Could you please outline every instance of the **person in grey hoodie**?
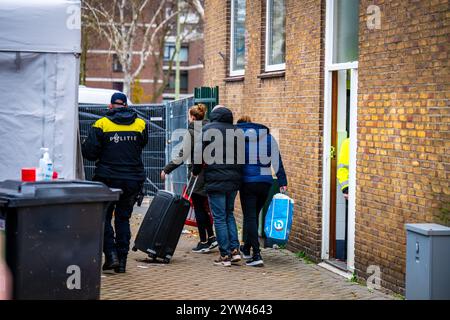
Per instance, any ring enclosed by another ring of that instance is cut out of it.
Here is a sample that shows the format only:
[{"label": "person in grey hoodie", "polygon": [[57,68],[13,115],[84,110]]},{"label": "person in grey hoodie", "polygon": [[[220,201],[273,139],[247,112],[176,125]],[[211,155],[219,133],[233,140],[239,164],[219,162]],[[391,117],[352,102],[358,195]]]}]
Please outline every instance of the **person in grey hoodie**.
[{"label": "person in grey hoodie", "polygon": [[[199,233],[200,242],[191,250],[196,253],[206,253],[218,246],[214,233],[211,219],[208,210],[208,201],[204,187],[204,175],[202,171],[197,177],[197,181],[192,192],[192,200],[194,208],[197,225]],[[188,131],[183,140],[183,145],[177,156],[170,161],[164,168],[161,173],[161,179],[164,181],[167,174],[169,174],[184,163],[190,160],[188,165],[189,173],[190,174],[193,168],[192,161],[194,154],[194,135],[201,135],[201,128],[209,122],[205,119],[206,111],[206,106],[202,104],[198,104],[189,109],[189,122]],[[191,179],[191,184],[187,186],[186,190],[190,192],[195,179]],[[202,125],[198,126],[199,132],[195,132],[196,128],[195,123],[197,121],[201,121]],[[191,152],[186,152],[187,149]]]}]

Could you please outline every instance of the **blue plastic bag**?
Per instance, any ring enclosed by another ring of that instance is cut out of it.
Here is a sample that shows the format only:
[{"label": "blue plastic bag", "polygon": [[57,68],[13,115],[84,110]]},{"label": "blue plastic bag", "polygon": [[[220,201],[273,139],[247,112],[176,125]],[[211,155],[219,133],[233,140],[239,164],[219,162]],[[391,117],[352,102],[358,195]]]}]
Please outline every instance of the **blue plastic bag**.
[{"label": "blue plastic bag", "polygon": [[268,238],[280,241],[287,242],[291,228],[292,224],[293,211],[294,207],[294,202],[291,198],[284,194],[278,193],[273,197],[265,218],[265,225],[264,230],[267,238]]}]

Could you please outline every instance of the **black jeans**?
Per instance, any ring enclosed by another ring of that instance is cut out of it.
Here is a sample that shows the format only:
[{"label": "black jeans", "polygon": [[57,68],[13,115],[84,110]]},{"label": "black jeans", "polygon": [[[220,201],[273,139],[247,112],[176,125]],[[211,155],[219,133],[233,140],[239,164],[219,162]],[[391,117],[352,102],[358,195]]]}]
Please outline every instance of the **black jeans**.
[{"label": "black jeans", "polygon": [[192,200],[195,212],[195,216],[199,233],[200,241],[205,243],[207,240],[207,236],[210,237],[214,236],[214,233],[209,214],[207,211],[208,201],[208,197],[193,193],[192,196]]},{"label": "black jeans", "polygon": [[260,183],[244,183],[240,190],[240,198],[244,219],[243,223],[244,245],[244,249],[250,251],[251,247],[253,250],[253,255],[260,254],[260,247],[258,237],[258,222],[259,214],[265,203],[268,197],[271,187],[271,183]]},{"label": "black jeans", "polygon": [[[137,196],[142,187],[143,182],[131,180],[117,179],[111,179],[100,177],[94,177],[93,181],[98,181],[102,182],[111,188],[120,188],[122,193],[118,201],[111,203],[107,208],[104,229],[104,239],[103,250],[106,256],[112,253],[111,252],[116,251],[119,256],[126,257],[128,253],[130,244],[131,234],[129,219],[130,219]],[[114,230],[112,226],[112,221],[113,211],[114,213]]]}]

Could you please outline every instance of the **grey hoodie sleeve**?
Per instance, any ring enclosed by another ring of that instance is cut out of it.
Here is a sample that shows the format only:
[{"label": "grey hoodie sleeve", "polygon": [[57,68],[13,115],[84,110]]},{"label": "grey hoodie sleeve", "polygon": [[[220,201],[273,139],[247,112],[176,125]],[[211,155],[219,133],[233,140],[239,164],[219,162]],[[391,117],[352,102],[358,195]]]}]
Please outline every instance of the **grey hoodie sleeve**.
[{"label": "grey hoodie sleeve", "polygon": [[187,131],[183,138],[183,144],[177,156],[176,156],[165,166],[163,170],[166,174],[170,174],[172,171],[176,169],[184,163],[190,158],[190,154],[192,149],[193,138],[191,132]]}]

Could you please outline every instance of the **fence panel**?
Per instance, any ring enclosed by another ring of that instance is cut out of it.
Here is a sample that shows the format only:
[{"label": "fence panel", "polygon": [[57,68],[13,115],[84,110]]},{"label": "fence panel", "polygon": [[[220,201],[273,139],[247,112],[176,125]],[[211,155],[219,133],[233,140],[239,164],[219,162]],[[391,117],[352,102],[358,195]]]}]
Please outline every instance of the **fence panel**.
[{"label": "fence panel", "polygon": [[[170,161],[179,151],[182,145],[181,141],[172,141],[172,133],[178,129],[187,129],[188,125],[188,109],[194,105],[194,97],[166,102],[167,142],[166,157],[166,162]],[[187,182],[188,174],[187,166],[184,164],[175,170],[167,177],[166,184],[166,190],[169,190],[177,194],[181,194]]]}]

